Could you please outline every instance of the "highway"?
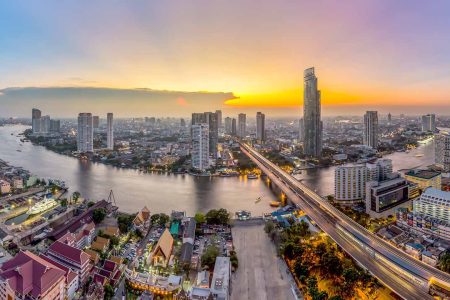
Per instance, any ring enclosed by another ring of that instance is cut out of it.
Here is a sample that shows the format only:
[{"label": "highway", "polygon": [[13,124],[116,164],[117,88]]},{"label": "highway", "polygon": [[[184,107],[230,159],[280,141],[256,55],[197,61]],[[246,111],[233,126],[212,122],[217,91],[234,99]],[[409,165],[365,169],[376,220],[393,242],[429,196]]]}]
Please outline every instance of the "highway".
[{"label": "highway", "polygon": [[450,286],[450,275],[426,264],[410,256],[364,228],[339,211],[316,193],[271,162],[247,144],[241,143],[241,150],[258,165],[258,166],[270,179],[277,186],[284,192],[289,199],[301,209],[326,233],[361,265],[388,287],[404,299],[434,299],[428,293],[430,280],[433,279]]}]

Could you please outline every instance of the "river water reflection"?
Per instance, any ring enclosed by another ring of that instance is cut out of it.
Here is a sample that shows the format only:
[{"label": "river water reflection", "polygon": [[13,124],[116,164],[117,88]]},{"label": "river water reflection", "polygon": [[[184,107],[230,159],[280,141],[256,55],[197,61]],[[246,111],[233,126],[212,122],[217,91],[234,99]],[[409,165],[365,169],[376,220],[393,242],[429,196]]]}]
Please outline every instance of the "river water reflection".
[{"label": "river water reflection", "polygon": [[[83,161],[51,152],[40,146],[34,146],[30,143],[25,143],[21,146],[20,138],[16,135],[26,130],[27,126],[6,126],[0,128],[0,158],[15,166],[20,166],[43,178],[52,178],[64,180],[72,191],[80,191],[84,197],[97,200],[107,198],[110,190],[114,191],[117,204],[122,211],[134,212],[147,205],[152,212],[169,212],[173,210],[183,210],[190,214],[200,211],[223,207],[231,211],[244,210],[249,210],[255,215],[260,215],[264,212],[273,210],[269,205],[270,201],[275,200],[276,196],[269,190],[263,180],[249,180],[245,178],[197,177],[186,175],[160,174],[147,174],[134,170],[122,169],[100,164]],[[434,157],[433,142],[407,153],[395,153],[385,157],[393,159],[394,169],[402,169],[433,164]],[[322,195],[332,194],[334,190],[334,167],[327,168],[307,170],[297,177]],[[262,198],[262,202],[254,203],[258,197]]]},{"label": "river water reflection", "polygon": [[[248,180],[243,177],[224,178],[220,177],[195,177],[187,175],[159,174],[145,174],[136,170],[122,169],[97,163],[93,163],[54,153],[40,146],[35,146],[28,142],[20,146],[20,137],[16,136],[29,127],[23,126],[6,126],[0,128],[0,158],[15,166],[20,166],[43,178],[52,178],[64,180],[72,191],[79,191],[86,198],[97,200],[107,198],[110,190],[114,191],[116,201],[121,211],[136,212],[145,205],[153,212],[169,212],[173,210],[183,210],[190,214],[200,211],[206,211],[213,208],[225,208],[233,212],[240,210],[250,210],[255,216],[273,210],[268,204],[277,198],[265,185],[263,180]],[[259,197],[263,198],[258,204],[254,201]]]}]

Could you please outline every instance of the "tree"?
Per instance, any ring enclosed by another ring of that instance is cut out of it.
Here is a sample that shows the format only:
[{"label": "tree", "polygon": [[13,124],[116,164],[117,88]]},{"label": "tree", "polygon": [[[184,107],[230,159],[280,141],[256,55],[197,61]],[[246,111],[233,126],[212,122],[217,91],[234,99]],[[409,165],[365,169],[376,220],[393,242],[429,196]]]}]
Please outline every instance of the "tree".
[{"label": "tree", "polygon": [[440,259],[438,265],[441,270],[445,272],[450,273],[450,253],[445,253]]},{"label": "tree", "polygon": [[265,223],[264,229],[267,234],[271,234],[275,228],[275,224],[271,221],[269,221]]},{"label": "tree", "polygon": [[97,208],[93,210],[93,219],[94,223],[98,224],[102,222],[106,216],[106,210],[103,208]]},{"label": "tree", "polygon": [[141,239],[143,238],[143,234],[141,230],[137,228],[135,231],[136,236]]},{"label": "tree", "polygon": [[222,208],[217,210],[215,209],[208,211],[205,217],[208,224],[217,225],[225,225],[229,224],[230,216],[230,215],[226,209]]},{"label": "tree", "polygon": [[87,204],[88,209],[89,208],[95,205],[95,202],[91,201],[90,200]]},{"label": "tree", "polygon": [[68,202],[67,199],[62,199],[60,202],[61,206],[63,207],[67,207]]},{"label": "tree", "polygon": [[356,269],[355,269],[351,267],[350,268],[346,268],[343,272],[343,276],[346,283],[347,284],[351,286],[352,286],[355,284],[359,277],[359,274]]},{"label": "tree", "polygon": [[170,221],[170,217],[167,215],[163,213],[159,213],[161,214],[155,214],[151,216],[151,221],[152,225],[155,225],[164,226]]},{"label": "tree", "polygon": [[343,270],[342,264],[339,258],[333,253],[326,252],[322,257],[320,261],[321,265],[322,265],[326,275],[330,275],[339,276],[342,274]]},{"label": "tree", "polygon": [[299,258],[295,261],[294,268],[294,272],[298,279],[299,277],[299,279],[303,276],[308,276],[309,272],[308,268],[302,262],[301,258]]},{"label": "tree", "polygon": [[219,250],[216,246],[212,245],[210,246],[208,246],[204,253],[201,257],[201,262],[202,266],[208,266],[209,270],[211,270],[214,268],[216,257],[219,256]]},{"label": "tree", "polygon": [[80,193],[78,191],[74,191],[76,192],[73,192],[72,197],[73,201],[76,202],[77,202],[80,196]]},{"label": "tree", "polygon": [[197,224],[202,224],[206,222],[206,219],[204,214],[199,212],[195,214],[194,218]]},{"label": "tree", "polygon": [[313,276],[307,279],[307,291],[310,296],[314,299],[316,298],[319,292],[318,287],[317,277]]},{"label": "tree", "polygon": [[112,286],[108,284],[107,283],[104,287],[104,299],[107,300],[112,299],[114,296],[114,290]]},{"label": "tree", "polygon": [[343,298],[342,297],[338,295],[333,295],[335,296],[331,296],[331,297],[327,299],[330,300],[343,300]]},{"label": "tree", "polygon": [[135,215],[121,214],[120,214],[117,219],[119,230],[124,234],[128,232],[135,217]]}]

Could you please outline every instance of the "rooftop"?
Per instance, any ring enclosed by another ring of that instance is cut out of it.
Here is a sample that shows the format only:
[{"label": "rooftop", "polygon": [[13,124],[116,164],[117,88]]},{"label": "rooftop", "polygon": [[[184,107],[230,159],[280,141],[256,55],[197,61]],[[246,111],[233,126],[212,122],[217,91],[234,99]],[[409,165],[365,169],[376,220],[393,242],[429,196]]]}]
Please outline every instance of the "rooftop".
[{"label": "rooftop", "polygon": [[410,176],[419,178],[424,179],[431,179],[441,175],[441,173],[439,172],[428,170],[416,170],[412,169],[414,170],[410,170],[404,174],[406,175],[404,176]]}]

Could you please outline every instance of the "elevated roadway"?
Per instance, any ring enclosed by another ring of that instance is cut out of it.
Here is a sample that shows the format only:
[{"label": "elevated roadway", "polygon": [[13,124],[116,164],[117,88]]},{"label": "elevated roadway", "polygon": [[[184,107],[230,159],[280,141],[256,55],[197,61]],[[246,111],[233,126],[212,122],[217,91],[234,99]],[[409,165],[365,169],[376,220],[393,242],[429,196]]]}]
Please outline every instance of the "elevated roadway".
[{"label": "elevated roadway", "polygon": [[424,263],[412,257],[370,232],[337,209],[312,190],[271,162],[247,144],[241,143],[241,150],[269,177],[272,182],[282,190],[291,201],[301,209],[327,234],[362,266],[385,285],[404,299],[434,299],[428,292],[431,282],[437,282],[441,285],[450,287],[450,275]]}]

